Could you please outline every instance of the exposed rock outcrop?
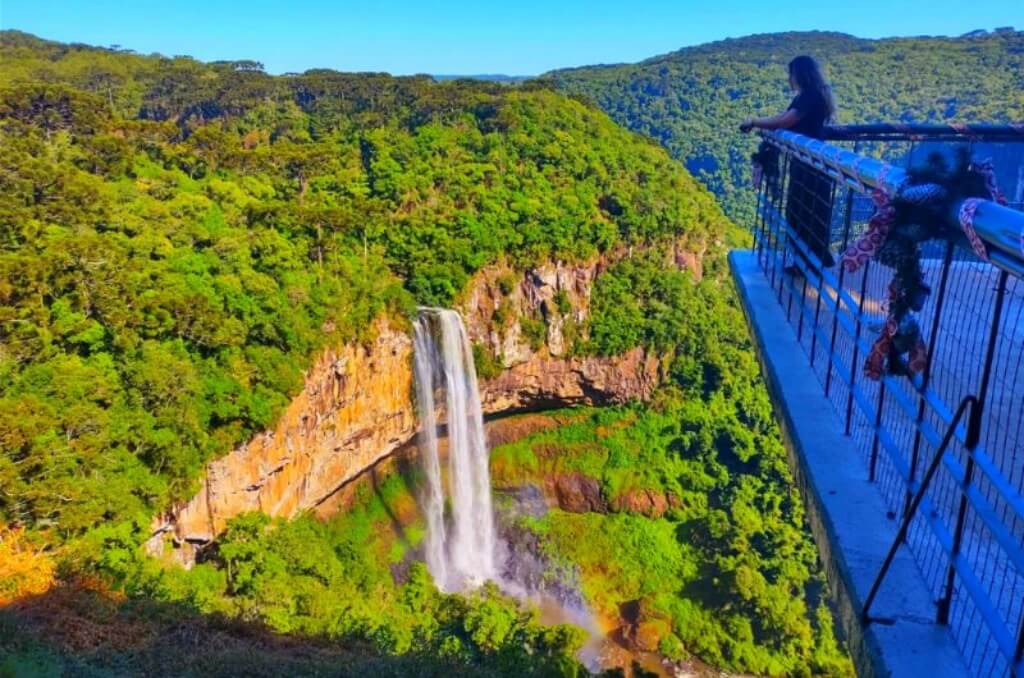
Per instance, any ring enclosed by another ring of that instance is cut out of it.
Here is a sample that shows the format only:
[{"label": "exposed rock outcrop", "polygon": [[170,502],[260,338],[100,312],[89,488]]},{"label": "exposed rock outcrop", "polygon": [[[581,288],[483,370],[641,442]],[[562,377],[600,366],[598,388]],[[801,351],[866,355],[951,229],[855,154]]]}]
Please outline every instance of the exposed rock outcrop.
[{"label": "exposed rock outcrop", "polygon": [[682,503],[676,494],[669,492],[664,492],[647,489],[638,489],[629,491],[615,498],[611,503],[612,511],[640,514],[650,518],[661,518],[668,510],[682,508]]},{"label": "exposed rock outcrop", "polygon": [[410,365],[412,346],[408,335],[381,321],[376,328],[376,338],[370,345],[348,344],[335,351],[326,351],[308,372],[302,392],[291,401],[274,430],[260,434],[242,446],[208,465],[201,489],[190,501],[167,517],[161,529],[173,529],[177,541],[206,542],[222,530],[230,517],[256,509],[275,516],[292,516],[319,503],[346,482],[409,439],[415,429],[416,419],[410,398],[413,377]]},{"label": "exposed rock outcrop", "polygon": [[622,623],[618,630],[620,640],[626,647],[638,652],[657,652],[660,641],[671,632],[671,626],[664,619],[660,619],[645,600],[633,600],[620,604],[619,610]]},{"label": "exposed rock outcrop", "polygon": [[600,481],[592,477],[579,473],[570,473],[546,477],[544,484],[544,492],[550,503],[565,511],[577,513],[595,512],[600,513],[630,513],[643,515],[650,518],[660,518],[671,509],[682,509],[682,502],[674,493],[649,489],[637,489],[629,490],[613,498],[609,501],[602,490]]},{"label": "exposed rock outcrop", "polygon": [[484,384],[481,395],[483,406],[486,412],[492,412],[583,404],[599,404],[622,403],[637,399],[645,400],[651,396],[659,381],[659,358],[637,348],[614,358],[598,358],[594,357],[561,359],[541,356],[516,364]]},{"label": "exposed rock outcrop", "polygon": [[599,481],[583,474],[575,473],[566,475],[561,475],[551,479],[552,490],[558,505],[562,510],[578,513],[592,512],[607,513],[609,507],[603,496]]},{"label": "exposed rock outcrop", "polygon": [[[275,427],[208,465],[199,493],[157,520],[149,547],[154,552],[161,550],[167,532],[182,549],[176,555],[187,564],[194,555],[189,545],[211,541],[234,515],[256,510],[288,518],[320,505],[342,486],[413,438],[416,428],[411,362],[412,346],[409,336],[381,319],[375,328],[375,339],[369,344],[350,344],[326,351],[307,373],[303,390],[289,405]],[[477,276],[460,305],[471,339],[489,349],[505,369],[496,377],[481,381],[481,396],[485,414],[581,404],[619,403],[651,396],[659,381],[659,359],[640,347],[613,358],[569,356],[571,347],[588,317],[593,282],[609,264],[609,256],[581,265],[549,264],[516,276],[508,267],[490,266]],[[700,273],[700,257],[671,250],[667,262]],[[537,337],[537,327],[543,327],[544,335]],[[532,333],[523,327],[532,321]]]},{"label": "exposed rock outcrop", "polygon": [[[638,347],[616,358],[571,356],[571,350],[574,340],[583,340],[594,281],[608,267],[611,257],[602,257],[585,264],[549,264],[518,274],[506,267],[492,266],[481,272],[460,307],[471,339],[485,347],[498,358],[505,369],[500,375],[486,382],[481,395],[486,412],[495,412],[559,405],[620,403],[635,399],[647,399],[659,382],[659,358]],[[527,335],[522,319],[535,324],[543,322],[544,335],[541,341]]]},{"label": "exposed rock outcrop", "polygon": [[534,412],[534,413],[507,418],[495,417],[485,421],[485,429],[488,447],[492,449],[498,446],[518,441],[528,436],[575,422],[580,418],[578,415],[561,412]]},{"label": "exposed rock outcrop", "polygon": [[[508,368],[545,357],[569,357],[574,339],[585,339],[582,333],[589,314],[593,286],[597,278],[614,262],[630,256],[631,250],[623,249],[579,264],[549,263],[520,273],[506,266],[490,266],[479,272],[460,306],[471,340],[485,346]],[[664,250],[665,266],[688,270],[697,281],[703,276],[702,252],[691,252],[681,241]],[[545,333],[541,347],[531,341],[522,323],[515,321],[524,318],[543,320]]]}]

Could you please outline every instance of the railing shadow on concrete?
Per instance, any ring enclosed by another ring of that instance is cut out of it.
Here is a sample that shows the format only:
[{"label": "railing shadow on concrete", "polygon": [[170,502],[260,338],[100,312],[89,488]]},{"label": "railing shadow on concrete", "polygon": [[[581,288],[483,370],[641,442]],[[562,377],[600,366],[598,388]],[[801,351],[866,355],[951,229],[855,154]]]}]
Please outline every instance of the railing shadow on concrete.
[{"label": "railing shadow on concrete", "polygon": [[[907,173],[893,162],[912,164],[931,152],[947,152],[952,145],[967,145],[973,154],[998,154],[1004,178],[1024,175],[1024,128],[1011,126],[917,126],[874,125],[831,130],[832,144],[783,131],[763,134],[765,143],[778,151],[778,167],[764,173],[759,181],[756,221],[752,228],[756,258],[821,384],[823,397],[830,400],[844,433],[860,452],[894,522],[904,522],[895,547],[909,549],[935,603],[936,624],[947,624],[970,672],[977,675],[1024,676],[1024,331],[1024,213],[986,201],[977,210],[974,225],[989,254],[987,262],[975,255],[965,240],[930,244],[922,249],[922,269],[932,292],[917,316],[929,357],[921,375],[884,373],[877,381],[863,375],[862,365],[886,319],[886,298],[893,271],[872,260],[853,273],[831,262],[864,232],[875,207],[869,197],[877,189],[896,196],[907,181]],[[805,223],[820,218],[828,242],[812,243]],[[972,428],[959,420],[970,402]],[[837,144],[853,142],[852,151]]]}]

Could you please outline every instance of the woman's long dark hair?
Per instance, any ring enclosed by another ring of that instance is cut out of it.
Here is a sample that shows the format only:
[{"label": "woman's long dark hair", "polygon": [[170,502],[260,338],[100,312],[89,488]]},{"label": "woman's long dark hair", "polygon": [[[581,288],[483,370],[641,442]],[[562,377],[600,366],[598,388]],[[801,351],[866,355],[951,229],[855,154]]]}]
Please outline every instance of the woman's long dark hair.
[{"label": "woman's long dark hair", "polygon": [[818,64],[812,57],[805,55],[795,57],[789,62],[788,67],[789,74],[801,91],[818,91],[826,103],[830,119],[836,114],[836,107],[831,88],[825,80]]}]

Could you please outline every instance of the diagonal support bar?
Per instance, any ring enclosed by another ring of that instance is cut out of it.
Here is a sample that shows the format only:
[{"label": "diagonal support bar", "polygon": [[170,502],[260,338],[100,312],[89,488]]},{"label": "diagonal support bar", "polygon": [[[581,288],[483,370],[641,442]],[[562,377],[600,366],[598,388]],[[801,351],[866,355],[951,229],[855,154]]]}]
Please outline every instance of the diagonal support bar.
[{"label": "diagonal support bar", "polygon": [[875,621],[870,615],[870,609],[901,545],[903,544],[911,524],[940,465],[948,447],[955,435],[956,430],[967,409],[971,409],[971,415],[968,421],[967,442],[968,454],[971,454],[979,439],[981,410],[977,399],[974,395],[963,398],[953,417],[910,505],[904,516],[898,532],[865,601],[861,616],[862,624],[868,625]]}]

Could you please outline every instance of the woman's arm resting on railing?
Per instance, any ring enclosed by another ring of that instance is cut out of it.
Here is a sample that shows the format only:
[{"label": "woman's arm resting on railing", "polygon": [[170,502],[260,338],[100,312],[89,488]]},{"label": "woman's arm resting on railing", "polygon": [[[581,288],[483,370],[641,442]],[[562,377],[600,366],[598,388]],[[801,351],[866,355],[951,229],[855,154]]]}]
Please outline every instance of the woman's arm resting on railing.
[{"label": "woman's arm resting on railing", "polygon": [[741,124],[740,129],[743,132],[748,132],[755,128],[768,130],[785,129],[789,129],[798,123],[802,117],[800,112],[794,109],[789,109],[783,113],[775,116],[758,118],[749,118]]}]

